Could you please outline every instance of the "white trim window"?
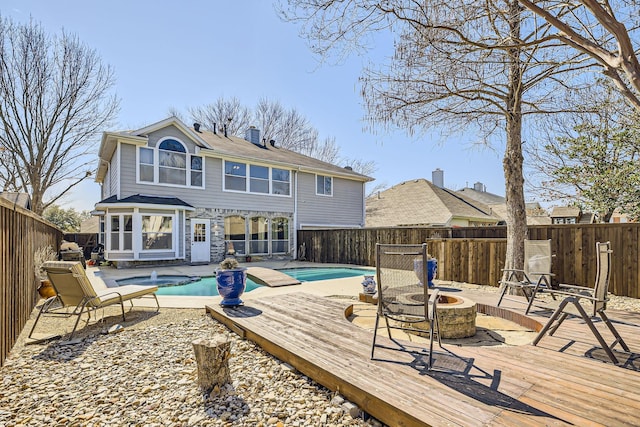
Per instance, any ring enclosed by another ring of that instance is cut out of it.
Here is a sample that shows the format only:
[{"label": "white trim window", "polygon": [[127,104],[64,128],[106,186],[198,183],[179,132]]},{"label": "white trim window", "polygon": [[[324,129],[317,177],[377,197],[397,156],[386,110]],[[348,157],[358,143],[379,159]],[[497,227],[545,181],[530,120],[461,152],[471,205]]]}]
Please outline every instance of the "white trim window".
[{"label": "white trim window", "polygon": [[224,160],[224,191],[245,192],[256,194],[266,194],[291,197],[291,170],[273,168],[266,166],[242,163],[239,162]]},{"label": "white trim window", "polygon": [[138,182],[143,183],[150,183],[169,186],[191,187],[204,188],[204,162],[202,157],[190,154],[184,144],[179,140],[172,138],[166,138],[159,141],[156,148],[144,147],[139,147],[137,163],[138,165]]},{"label": "white trim window", "polygon": [[229,245],[233,245],[233,248],[236,254],[241,255],[246,255],[246,221],[244,217],[236,215],[233,216],[229,216],[224,218],[225,241],[227,241]]},{"label": "white trim window", "polygon": [[269,222],[267,218],[263,217],[252,217],[249,224],[250,248],[250,254],[269,254]]},{"label": "white trim window", "polygon": [[316,195],[332,196],[333,180],[331,176],[320,175],[316,175]]},{"label": "white trim window", "polygon": [[133,216],[130,214],[114,214],[110,216],[110,235],[109,250],[114,251],[127,251],[129,252],[133,250]]},{"label": "white trim window", "polygon": [[271,254],[284,254],[288,252],[289,238],[289,222],[288,218],[280,217],[271,219]]},{"label": "white trim window", "polygon": [[142,221],[141,233],[142,239],[142,250],[146,251],[163,250],[161,251],[173,250],[173,230],[174,216],[170,215],[166,215],[154,214],[156,215],[142,214]]},{"label": "white trim window", "polygon": [[272,194],[279,195],[290,196],[291,192],[291,174],[289,170],[279,169],[273,167],[271,171],[272,175]]}]

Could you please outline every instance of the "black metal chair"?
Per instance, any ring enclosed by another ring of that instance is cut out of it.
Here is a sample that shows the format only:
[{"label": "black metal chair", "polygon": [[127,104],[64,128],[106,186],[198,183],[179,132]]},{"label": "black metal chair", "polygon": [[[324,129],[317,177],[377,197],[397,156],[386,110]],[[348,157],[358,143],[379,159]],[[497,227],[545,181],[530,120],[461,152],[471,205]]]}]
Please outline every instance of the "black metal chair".
[{"label": "black metal chair", "polygon": [[380,318],[384,319],[389,339],[398,345],[392,349],[403,351],[409,351],[392,337],[391,330],[396,329],[412,333],[424,334],[428,330],[429,342],[429,348],[427,369],[431,369],[433,362],[433,339],[437,337],[439,346],[442,348],[440,337],[437,310],[438,290],[429,290],[427,285],[419,285],[428,283],[427,274],[427,244],[410,245],[390,244],[376,244],[376,264],[378,299],[378,306],[371,352],[371,356],[373,360],[376,347],[387,347],[376,342],[378,326]]},{"label": "black metal chair", "polygon": [[497,305],[498,307],[504,299],[520,302],[522,301],[506,297],[507,291],[515,289],[521,291],[526,298],[527,306],[525,313],[528,314],[538,292],[553,289],[552,279],[554,275],[551,272],[552,261],[551,240],[524,240],[524,269],[504,269],[505,279],[500,281],[501,287],[500,295]]},{"label": "black metal chair", "polygon": [[[552,336],[565,320],[572,313],[566,310],[571,303],[594,335],[609,358],[615,364],[619,363],[612,350],[619,343],[625,352],[630,352],[629,348],[608,317],[605,312],[608,299],[608,290],[611,268],[611,257],[610,242],[602,243],[596,242],[597,268],[594,288],[572,285],[560,284],[558,289],[549,291],[554,295],[562,295],[566,296],[534,340],[532,345],[536,346],[546,333]],[[592,319],[598,315],[616,339],[611,344],[607,343],[595,326]],[[579,300],[587,300],[593,303],[593,312],[589,315],[581,304]]]}]

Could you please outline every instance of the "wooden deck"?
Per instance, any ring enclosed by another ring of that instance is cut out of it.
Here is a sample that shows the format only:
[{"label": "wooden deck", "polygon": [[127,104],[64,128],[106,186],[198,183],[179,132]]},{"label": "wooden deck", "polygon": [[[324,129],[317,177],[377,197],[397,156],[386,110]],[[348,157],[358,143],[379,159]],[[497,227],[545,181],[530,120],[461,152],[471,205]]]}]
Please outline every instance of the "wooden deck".
[{"label": "wooden deck", "polygon": [[247,270],[247,276],[257,283],[271,287],[287,286],[300,284],[300,281],[288,275],[276,270],[260,267],[249,267]]},{"label": "wooden deck", "polygon": [[[426,371],[422,356],[385,349],[376,349],[376,360],[370,360],[372,333],[353,324],[346,319],[345,312],[351,306],[348,302],[300,293],[282,295],[247,301],[245,306],[233,309],[207,306],[209,313],[237,333],[257,343],[267,351],[329,389],[337,391],[365,411],[390,426],[482,426],[545,425],[611,426],[640,425],[640,354],[617,353],[626,364],[618,367],[610,363],[585,325],[576,319],[569,320],[551,337],[545,337],[538,345],[478,347],[444,344],[445,349],[436,349],[434,370]],[[609,312],[632,351],[640,352],[640,314]],[[384,342],[387,334],[379,334]]]}]

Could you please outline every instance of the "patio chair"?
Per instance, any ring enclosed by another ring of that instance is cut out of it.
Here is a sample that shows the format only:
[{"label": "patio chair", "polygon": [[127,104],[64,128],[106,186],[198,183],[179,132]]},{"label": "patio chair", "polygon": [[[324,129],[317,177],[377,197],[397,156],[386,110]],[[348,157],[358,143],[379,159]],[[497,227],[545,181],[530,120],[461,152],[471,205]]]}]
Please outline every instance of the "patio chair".
[{"label": "patio chair", "polygon": [[[433,364],[433,340],[437,336],[439,347],[443,348],[440,338],[437,309],[438,290],[429,290],[428,286],[419,286],[420,283],[428,284],[426,267],[428,258],[426,244],[411,245],[381,244],[377,243],[376,248],[376,264],[378,299],[378,305],[370,359],[374,359],[374,352],[376,347],[390,348],[376,342],[378,328],[380,318],[384,319],[389,339],[399,346],[391,349],[411,352],[392,337],[391,329],[423,334],[428,331],[429,341],[429,348],[427,369],[430,370]],[[422,268],[413,268],[418,265]]]},{"label": "patio chair", "polygon": [[552,278],[551,267],[552,263],[551,240],[524,240],[524,269],[503,269],[506,279],[500,281],[501,286],[501,290],[497,306],[500,306],[501,302],[506,299],[513,301],[521,302],[521,300],[505,297],[508,290],[516,289],[521,291],[525,297],[528,304],[524,314],[528,314],[535,299],[536,294],[541,291],[552,289]]},{"label": "patio chair", "polygon": [[[558,290],[552,290],[553,294],[566,296],[533,341],[534,347],[547,332],[551,337],[571,313],[567,311],[568,305],[572,304],[594,335],[609,358],[614,363],[618,365],[618,361],[612,350],[619,343],[625,352],[630,352],[629,348],[608,317],[605,312],[608,299],[608,289],[611,267],[611,257],[610,242],[602,243],[596,242],[597,268],[594,288],[572,285],[560,284]],[[592,319],[598,315],[616,339],[609,345],[595,326]],[[581,300],[592,301],[593,312],[589,315],[580,303]]]},{"label": "patio chair", "polygon": [[43,266],[56,292],[55,296],[48,298],[41,306],[36,319],[28,337],[31,338],[36,327],[42,315],[65,316],[65,317],[78,316],[69,339],[72,340],[82,315],[85,311],[89,315],[87,322],[91,319],[91,313],[98,309],[117,304],[121,305],[122,315],[122,320],[126,322],[124,307],[124,301],[129,301],[133,308],[133,299],[146,297],[155,299],[156,310],[159,310],[159,304],[155,292],[159,290],[157,286],[147,286],[131,285],[109,288],[103,283],[92,283],[80,262],[48,261]]}]

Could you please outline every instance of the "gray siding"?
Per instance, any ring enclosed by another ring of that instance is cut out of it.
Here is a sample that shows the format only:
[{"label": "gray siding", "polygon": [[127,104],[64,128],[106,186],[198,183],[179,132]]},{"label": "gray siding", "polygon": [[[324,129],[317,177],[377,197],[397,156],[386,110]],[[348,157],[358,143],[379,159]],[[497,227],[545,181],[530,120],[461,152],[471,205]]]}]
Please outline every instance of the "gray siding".
[{"label": "gray siding", "polygon": [[109,178],[109,186],[108,193],[107,197],[118,194],[119,190],[120,174],[120,150],[116,149],[110,163]]},{"label": "gray siding", "polygon": [[298,173],[298,225],[308,224],[334,226],[363,226],[364,222],[363,212],[364,194],[364,183],[340,178],[333,177],[333,196],[316,195],[316,175],[308,173]]},{"label": "gray siding", "polygon": [[[136,146],[128,144],[122,144],[121,185],[120,197],[122,198],[137,194],[165,196],[175,196],[197,208],[215,208],[262,211],[275,211],[293,213],[294,205],[294,196],[287,197],[222,191],[223,182],[222,159],[205,158],[205,189],[166,186],[149,184],[136,184]],[[187,136],[182,136],[181,140],[185,142]],[[160,138],[156,136],[155,143]],[[294,191],[292,182],[292,192]]]}]

